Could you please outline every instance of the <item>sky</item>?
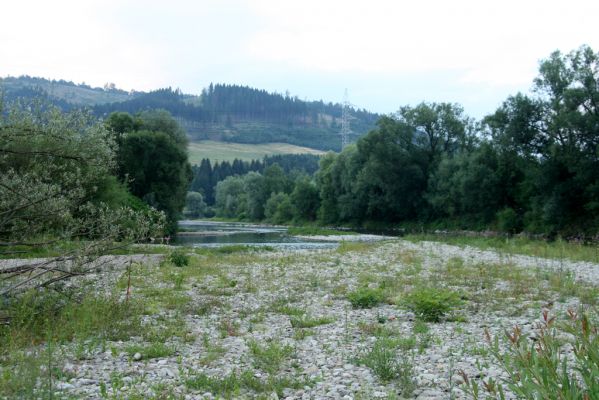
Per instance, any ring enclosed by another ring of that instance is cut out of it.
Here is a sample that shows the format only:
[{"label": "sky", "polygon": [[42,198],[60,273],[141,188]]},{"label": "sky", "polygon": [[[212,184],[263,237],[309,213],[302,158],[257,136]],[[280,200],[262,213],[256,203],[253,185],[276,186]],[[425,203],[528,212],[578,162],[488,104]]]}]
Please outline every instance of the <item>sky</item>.
[{"label": "sky", "polygon": [[348,90],[350,102],[357,107],[381,113],[393,113],[403,105],[443,101],[461,103],[468,115],[478,118],[492,112],[511,94],[530,91],[540,61],[556,50],[567,53],[586,43],[599,52],[599,1],[583,0],[501,0],[424,0],[414,1],[392,0],[199,0],[195,1],[113,0],[21,0],[4,2],[0,10],[0,77],[25,75],[67,80],[99,87],[110,81],[125,90],[150,90],[168,86],[198,95],[210,82],[247,85],[274,92],[290,94],[306,100],[343,101],[344,88]]}]

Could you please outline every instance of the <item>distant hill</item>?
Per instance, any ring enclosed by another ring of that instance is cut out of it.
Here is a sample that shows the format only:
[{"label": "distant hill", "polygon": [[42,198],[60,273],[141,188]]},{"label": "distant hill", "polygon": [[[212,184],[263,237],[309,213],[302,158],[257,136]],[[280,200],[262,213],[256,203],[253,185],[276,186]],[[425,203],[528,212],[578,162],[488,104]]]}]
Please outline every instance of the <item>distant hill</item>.
[{"label": "distant hill", "polygon": [[[168,88],[147,92],[128,92],[120,90],[109,84],[102,88],[60,80],[52,80],[22,76],[17,78],[11,77],[1,79],[0,84],[6,100],[41,97],[65,109],[89,107],[99,116],[105,116],[115,111],[134,113],[147,109],[160,108],[168,110],[187,131],[191,141],[210,140],[250,144],[273,143],[284,143],[324,150],[340,150],[341,105],[319,101],[303,101],[288,94],[283,95],[239,85],[212,84],[199,95],[192,95]],[[365,110],[352,109],[350,122],[353,140],[372,129],[380,116]]]}]

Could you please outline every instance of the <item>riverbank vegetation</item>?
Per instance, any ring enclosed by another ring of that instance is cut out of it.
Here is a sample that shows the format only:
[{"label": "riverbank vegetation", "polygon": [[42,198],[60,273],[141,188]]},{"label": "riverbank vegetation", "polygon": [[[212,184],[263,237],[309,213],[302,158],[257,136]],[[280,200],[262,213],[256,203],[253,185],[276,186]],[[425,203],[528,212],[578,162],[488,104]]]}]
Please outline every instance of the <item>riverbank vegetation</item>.
[{"label": "riverbank vegetation", "polygon": [[35,260],[0,270],[1,281],[0,296],[21,291],[33,286],[47,285],[91,272],[99,267],[94,261],[103,255],[115,253],[133,243],[167,235],[175,231],[190,178],[190,168],[187,161],[185,136],[171,116],[162,112],[146,112],[134,117],[124,114],[113,115],[104,125],[84,110],[65,113],[43,102],[28,104],[17,102],[0,109],[0,257],[6,258],[55,256],[56,260]]},{"label": "riverbank vegetation", "polygon": [[590,238],[598,233],[599,219],[599,168],[597,124],[599,124],[598,56],[590,47],[583,47],[566,55],[556,52],[542,62],[531,95],[517,94],[508,98],[497,110],[480,121],[469,118],[458,104],[424,102],[415,106],[404,106],[394,115],[380,118],[375,129],[338,154],[330,153],[323,157],[315,176],[291,176],[276,168],[230,177],[218,183],[215,189],[215,210],[217,216],[258,221],[284,222],[315,221],[327,225],[382,226],[415,225],[477,230],[491,229],[509,234],[521,232],[538,233],[551,237],[560,236]]}]

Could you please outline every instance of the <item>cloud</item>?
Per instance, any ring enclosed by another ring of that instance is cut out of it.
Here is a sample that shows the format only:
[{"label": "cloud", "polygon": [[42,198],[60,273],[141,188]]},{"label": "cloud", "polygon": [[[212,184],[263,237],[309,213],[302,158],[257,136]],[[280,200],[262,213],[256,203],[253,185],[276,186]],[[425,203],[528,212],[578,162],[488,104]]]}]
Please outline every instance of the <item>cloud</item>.
[{"label": "cloud", "polygon": [[580,0],[571,1],[566,5],[556,1],[517,1],[511,0],[499,2],[463,1],[421,1],[417,2],[374,0],[366,2],[307,0],[293,3],[270,0],[253,1],[254,11],[264,19],[264,27],[249,40],[247,52],[257,59],[284,65],[292,65],[314,70],[404,74],[425,71],[463,71],[463,83],[487,83],[491,85],[518,85],[529,81],[539,59],[546,56],[557,47],[573,48],[592,40],[599,43],[594,16],[599,14],[599,4]]}]

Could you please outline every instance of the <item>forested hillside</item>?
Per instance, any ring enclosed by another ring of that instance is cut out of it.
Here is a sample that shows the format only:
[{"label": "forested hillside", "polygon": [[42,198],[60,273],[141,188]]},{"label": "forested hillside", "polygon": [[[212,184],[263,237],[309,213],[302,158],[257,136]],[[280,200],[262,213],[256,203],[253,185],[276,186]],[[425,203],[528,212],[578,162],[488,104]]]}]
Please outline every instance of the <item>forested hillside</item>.
[{"label": "forested hillside", "polygon": [[[339,129],[342,108],[340,104],[326,103],[322,101],[304,101],[287,93],[283,95],[239,85],[212,84],[199,95],[184,94],[179,89],[164,88],[149,92],[127,92],[117,89],[111,84],[106,84],[104,88],[93,88],[84,84],[23,76],[18,78],[5,78],[0,81],[7,101],[22,98],[43,98],[66,110],[81,107],[90,107],[97,116],[104,117],[115,111],[124,111],[132,114],[151,109],[164,109],[170,112],[185,129],[192,141],[206,139],[250,144],[280,142],[326,150],[340,150]],[[352,141],[371,130],[379,116],[362,109],[352,109],[351,116]]]}]

